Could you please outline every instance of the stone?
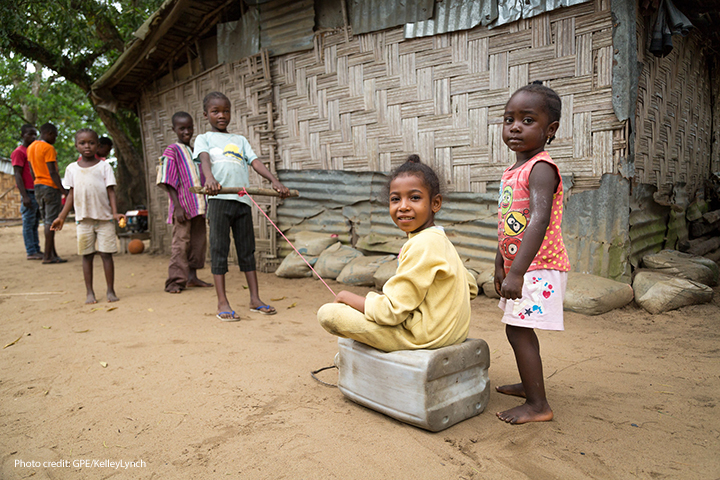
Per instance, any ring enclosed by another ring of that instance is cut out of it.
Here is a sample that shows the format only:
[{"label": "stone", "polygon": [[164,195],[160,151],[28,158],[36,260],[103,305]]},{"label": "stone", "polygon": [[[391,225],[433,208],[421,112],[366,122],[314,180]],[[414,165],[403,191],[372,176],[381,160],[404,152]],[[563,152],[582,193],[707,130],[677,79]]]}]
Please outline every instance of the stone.
[{"label": "stone", "polygon": [[635,292],[635,302],[651,314],[656,314],[690,305],[711,302],[714,291],[708,286],[698,282],[653,271],[639,271],[633,281],[633,288]]}]

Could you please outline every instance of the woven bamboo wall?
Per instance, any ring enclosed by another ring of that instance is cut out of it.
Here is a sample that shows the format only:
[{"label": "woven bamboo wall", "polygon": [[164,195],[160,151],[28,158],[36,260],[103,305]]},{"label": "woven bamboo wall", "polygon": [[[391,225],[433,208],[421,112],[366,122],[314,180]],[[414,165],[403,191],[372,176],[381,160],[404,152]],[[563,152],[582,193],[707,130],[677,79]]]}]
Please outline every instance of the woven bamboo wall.
[{"label": "woven bamboo wall", "polygon": [[615,118],[611,103],[612,63],[613,59],[610,0],[596,1],[558,10],[491,30],[486,27],[405,41],[402,27],[346,38],[343,30],[317,37],[313,51],[273,58],[272,71],[274,98],[279,117],[276,132],[280,157],[278,169],[325,169],[359,171],[389,171],[404,160],[409,153],[418,153],[441,173],[450,191],[486,192],[488,182],[497,181],[512,158],[501,137],[503,107],[512,92],[533,80],[544,80],[561,95],[563,106],[561,125],[556,139],[548,149],[563,173],[574,173],[576,190],[598,187],[602,173],[616,173],[618,161],[626,154],[626,126]]},{"label": "woven bamboo wall", "polygon": [[[209,124],[204,120],[202,100],[206,94],[212,91],[219,91],[227,95],[232,104],[232,120],[228,130],[245,136],[260,159],[268,164],[271,171],[275,171],[275,155],[273,135],[272,100],[269,72],[269,61],[266,54],[259,54],[232,64],[223,64],[167,88],[155,87],[143,92],[140,109],[143,135],[143,144],[147,175],[149,183],[150,227],[154,251],[169,252],[171,229],[166,223],[168,203],[167,194],[155,186],[157,161],[166,145],[177,141],[177,137],[172,130],[171,116],[178,111],[187,111],[195,120],[195,136],[209,131]],[[256,250],[260,255],[260,270],[264,261],[274,258],[276,237],[272,228],[257,209],[253,209],[256,243]],[[276,203],[274,199],[263,197],[254,198],[272,218],[275,214]],[[265,181],[250,168],[250,183],[254,186],[261,186]]]},{"label": "woven bamboo wall", "polygon": [[16,219],[21,218],[21,214],[20,209],[22,205],[22,198],[17,188],[14,175],[4,173],[0,173],[0,219]]},{"label": "woven bamboo wall", "polygon": [[649,52],[648,26],[641,17],[638,22],[638,55],[643,64],[643,70],[639,81],[636,120],[637,136],[635,154],[636,182],[654,185],[661,194],[670,195],[674,183],[686,183],[686,190],[693,198],[696,191],[709,176],[711,164],[711,87],[707,60],[702,47],[702,37],[693,29],[688,37],[673,36],[673,50],[666,58],[657,58]]}]

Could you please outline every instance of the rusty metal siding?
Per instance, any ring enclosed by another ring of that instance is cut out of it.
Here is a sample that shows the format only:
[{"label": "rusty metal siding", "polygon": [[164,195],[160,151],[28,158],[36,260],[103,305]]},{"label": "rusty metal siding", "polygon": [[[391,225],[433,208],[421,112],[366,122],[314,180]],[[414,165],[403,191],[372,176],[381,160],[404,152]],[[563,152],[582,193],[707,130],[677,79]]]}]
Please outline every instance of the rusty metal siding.
[{"label": "rusty metal siding", "polygon": [[260,38],[259,13],[257,9],[251,7],[239,21],[237,21],[217,24],[217,53],[219,63],[231,63],[256,54],[260,51]]},{"label": "rusty metal siding", "polygon": [[402,0],[348,0],[349,20],[353,34],[359,34],[377,31],[401,25],[427,20],[432,17],[435,0],[418,0],[409,2]]},{"label": "rusty metal siding", "polygon": [[[635,184],[633,190],[632,202],[630,206],[631,211],[629,217],[629,234],[631,241],[631,249],[629,253],[629,260],[634,267],[639,267],[643,256],[650,253],[655,253],[666,247],[668,231],[668,221],[670,213],[670,207],[662,206],[655,202],[653,195],[657,190],[654,186],[645,184]],[[674,241],[672,245],[667,245],[667,248],[674,248]]]},{"label": "rusty metal siding", "polygon": [[259,5],[260,17],[260,47],[268,50],[271,55],[279,55],[311,49],[313,45],[315,18],[314,0],[275,0]]}]

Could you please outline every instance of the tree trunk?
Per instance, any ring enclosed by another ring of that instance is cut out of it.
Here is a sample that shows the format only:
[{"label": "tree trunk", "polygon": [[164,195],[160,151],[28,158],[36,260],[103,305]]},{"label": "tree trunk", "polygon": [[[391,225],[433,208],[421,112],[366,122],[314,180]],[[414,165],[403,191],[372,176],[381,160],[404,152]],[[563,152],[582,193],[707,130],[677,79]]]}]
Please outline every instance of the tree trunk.
[{"label": "tree trunk", "polygon": [[113,142],[116,155],[118,160],[117,171],[117,181],[116,192],[119,212],[123,212],[142,206],[147,208],[147,195],[144,164],[142,155],[139,148],[134,143],[128,131],[137,129],[138,118],[132,114],[128,115],[119,115],[99,107],[93,106],[106,127]]}]

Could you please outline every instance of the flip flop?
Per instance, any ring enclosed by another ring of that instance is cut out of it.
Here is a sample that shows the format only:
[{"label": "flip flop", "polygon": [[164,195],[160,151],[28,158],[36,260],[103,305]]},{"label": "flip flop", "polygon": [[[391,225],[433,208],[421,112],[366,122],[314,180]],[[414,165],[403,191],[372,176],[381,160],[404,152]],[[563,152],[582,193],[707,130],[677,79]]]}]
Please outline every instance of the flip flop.
[{"label": "flip flop", "polygon": [[65,263],[68,261],[65,259],[63,259],[59,257],[56,257],[48,261],[44,261],[41,263],[46,264],[58,264]]},{"label": "flip flop", "polygon": [[[215,316],[219,319],[224,322],[235,322],[241,320],[240,316],[236,316],[236,312],[234,311],[222,311],[224,312],[220,312]],[[231,315],[231,317],[227,318],[222,317],[222,315]]]},{"label": "flip flop", "polygon": [[250,308],[251,313],[252,312],[259,313],[265,315],[273,315],[277,313],[277,311],[272,306],[268,305],[263,305],[256,308]]},{"label": "flip flop", "polygon": [[43,254],[39,253],[35,253],[27,256],[27,260],[41,260],[44,258]]}]

